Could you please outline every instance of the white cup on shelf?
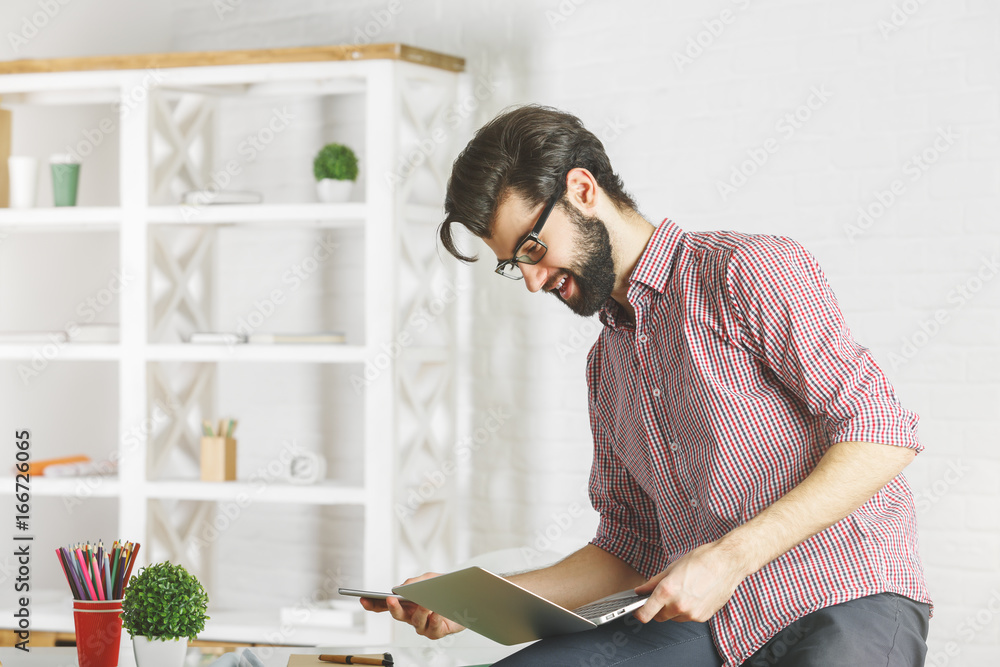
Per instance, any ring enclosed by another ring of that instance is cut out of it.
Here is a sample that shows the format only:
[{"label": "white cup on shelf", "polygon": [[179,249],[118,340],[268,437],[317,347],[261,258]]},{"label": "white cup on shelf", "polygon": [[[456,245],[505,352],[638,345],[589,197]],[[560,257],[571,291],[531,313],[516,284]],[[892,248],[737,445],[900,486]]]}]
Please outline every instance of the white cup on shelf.
[{"label": "white cup on shelf", "polygon": [[35,207],[37,192],[38,159],[30,156],[10,156],[8,160],[9,176],[9,207],[19,209]]}]

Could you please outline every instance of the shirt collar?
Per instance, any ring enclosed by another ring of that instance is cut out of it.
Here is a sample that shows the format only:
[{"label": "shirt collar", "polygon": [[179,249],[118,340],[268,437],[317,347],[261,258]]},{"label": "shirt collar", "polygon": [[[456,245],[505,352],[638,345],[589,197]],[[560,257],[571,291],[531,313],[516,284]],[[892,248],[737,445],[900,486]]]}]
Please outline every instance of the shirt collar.
[{"label": "shirt collar", "polygon": [[643,284],[661,293],[665,292],[667,281],[679,246],[684,232],[670,220],[666,218],[655,230],[630,277],[630,298],[631,296],[631,286],[638,282]]},{"label": "shirt collar", "polygon": [[[639,293],[643,290],[642,285],[663,294],[679,247],[684,234],[682,230],[669,219],[665,220],[656,228],[629,279],[628,300],[634,305]],[[614,328],[624,325],[628,319],[620,305],[610,297],[600,312],[600,320],[607,326]]]}]

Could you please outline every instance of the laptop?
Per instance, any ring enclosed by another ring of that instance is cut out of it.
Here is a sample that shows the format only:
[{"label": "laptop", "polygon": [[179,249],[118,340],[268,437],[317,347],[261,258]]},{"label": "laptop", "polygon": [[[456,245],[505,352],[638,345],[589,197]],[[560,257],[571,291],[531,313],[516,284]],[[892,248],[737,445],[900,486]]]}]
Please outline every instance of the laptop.
[{"label": "laptop", "polygon": [[571,611],[545,599],[493,573],[478,567],[472,567],[418,582],[394,587],[393,592],[497,642],[506,645],[518,644],[548,637],[591,629],[620,617],[642,606],[648,596],[637,596],[631,589],[602,599]]}]

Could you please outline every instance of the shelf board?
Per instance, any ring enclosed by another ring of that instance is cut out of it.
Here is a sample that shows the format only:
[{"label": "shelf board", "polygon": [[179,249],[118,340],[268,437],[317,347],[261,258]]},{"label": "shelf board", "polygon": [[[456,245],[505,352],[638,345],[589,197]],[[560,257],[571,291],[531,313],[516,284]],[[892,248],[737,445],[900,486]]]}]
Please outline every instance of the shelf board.
[{"label": "shelf board", "polygon": [[52,207],[23,209],[0,208],[0,229],[19,232],[41,231],[45,232],[56,231],[79,231],[83,232],[100,231],[118,231],[123,211],[118,207]]},{"label": "shelf board", "polygon": [[[40,356],[47,361],[74,361],[81,360],[116,361],[120,359],[121,354],[119,346],[115,344],[78,343],[67,343],[59,344],[43,342],[37,343],[0,344],[0,359],[13,360],[33,360]],[[48,348],[54,348],[58,351],[52,356]]]},{"label": "shelf board", "polygon": [[[270,610],[217,610],[209,608],[210,619],[206,622],[204,630],[198,635],[198,640],[256,643],[273,633],[281,637],[281,642],[298,646],[350,646],[365,642],[364,628],[361,624],[350,628],[324,628],[304,626],[282,625],[278,608]],[[300,649],[292,652],[306,652]]]},{"label": "shelf board", "polygon": [[[303,344],[242,344],[230,346],[223,344],[181,344],[150,344],[145,347],[147,359],[153,361],[228,362],[292,362],[315,363],[364,363],[371,357],[364,346],[350,345]],[[118,344],[72,343],[57,344],[41,342],[0,344],[0,360],[34,360],[40,356],[47,361],[119,361],[122,355],[122,347]],[[450,357],[450,351],[444,348],[413,347],[406,350],[400,358],[407,361],[447,361]],[[49,354],[48,347],[57,347],[57,354]]]},{"label": "shelf board", "polygon": [[363,488],[329,482],[317,484],[298,485],[286,483],[262,482],[203,482],[199,480],[168,480],[148,482],[143,487],[148,498],[215,501],[223,500],[278,503],[291,503],[321,505],[359,505],[365,502],[366,493]]},{"label": "shelf board", "polygon": [[[96,476],[68,477],[48,477],[35,475],[30,478],[30,493],[34,496],[58,497],[63,496],[72,496],[78,492],[82,483],[86,489],[86,497],[117,497],[120,492],[120,484],[117,477],[111,476],[106,477]],[[0,477],[0,483],[4,489],[13,489],[15,485],[15,477],[11,476]]]},{"label": "shelf board", "polygon": [[223,224],[269,224],[285,226],[289,223],[310,223],[317,228],[336,227],[362,227],[366,214],[365,203],[352,202],[339,204],[311,203],[230,205],[172,206],[155,206],[148,209],[149,223],[190,225]]},{"label": "shelf board", "polygon": [[362,363],[366,360],[365,348],[361,346],[314,344],[242,344],[230,346],[223,344],[183,344],[147,345],[147,359],[161,361],[224,362],[229,361],[262,362]]},{"label": "shelf board", "polygon": [[[282,628],[279,609],[239,610],[215,609],[210,606],[208,612],[210,618],[197,638],[202,641],[212,641],[258,643],[269,633],[278,633]],[[31,596],[32,630],[39,631],[73,633],[74,629],[72,606],[72,597],[67,586],[66,591],[53,589],[39,590]],[[286,643],[301,646],[323,645],[328,646],[342,645],[353,646],[366,639],[364,626],[357,626],[353,628],[340,628],[288,627]],[[5,618],[10,618],[16,609],[5,602],[0,608]],[[72,664],[76,664],[74,650]]]},{"label": "shelf board", "polygon": [[381,59],[408,61],[453,72],[464,71],[465,59],[398,43],[381,43],[362,45],[330,45],[266,49],[130,54],[113,56],[99,56],[41,59],[20,59],[0,63],[0,73],[7,74],[64,72],[69,71],[132,70],[192,67],[309,62],[346,61]]}]

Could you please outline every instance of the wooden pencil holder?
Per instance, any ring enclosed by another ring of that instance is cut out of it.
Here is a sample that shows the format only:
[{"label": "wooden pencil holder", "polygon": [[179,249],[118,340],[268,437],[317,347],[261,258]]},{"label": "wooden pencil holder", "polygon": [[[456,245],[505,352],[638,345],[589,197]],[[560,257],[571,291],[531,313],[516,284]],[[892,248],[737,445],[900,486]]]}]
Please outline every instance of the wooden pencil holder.
[{"label": "wooden pencil holder", "polygon": [[228,437],[201,437],[201,481],[236,481],[236,440]]}]

